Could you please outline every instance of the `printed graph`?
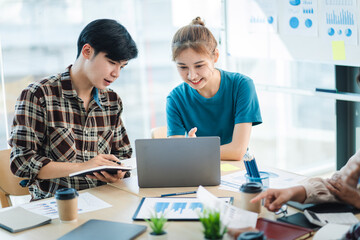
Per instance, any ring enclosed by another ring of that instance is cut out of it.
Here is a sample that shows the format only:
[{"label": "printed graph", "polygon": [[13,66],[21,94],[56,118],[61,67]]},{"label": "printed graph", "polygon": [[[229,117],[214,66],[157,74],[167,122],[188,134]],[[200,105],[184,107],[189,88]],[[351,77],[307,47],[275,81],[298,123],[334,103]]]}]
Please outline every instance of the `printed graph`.
[{"label": "printed graph", "polygon": [[354,25],[354,14],[346,10],[342,9],[339,13],[337,13],[334,11],[333,11],[330,13],[326,13],[326,22],[327,24],[342,25]]},{"label": "printed graph", "polygon": [[357,32],[356,7],[356,0],[324,0],[325,6],[324,22],[326,25],[326,35],[329,39],[334,40],[343,40],[347,42],[345,43],[356,45],[358,36]]},{"label": "printed graph", "polygon": [[303,10],[303,14],[313,14],[314,13],[314,9],[312,8],[304,8]]},{"label": "printed graph", "polygon": [[193,212],[202,211],[203,207],[202,203],[198,202],[171,202],[173,203],[167,202],[157,202],[155,205],[155,211],[159,213],[174,214],[190,214]]},{"label": "printed graph", "polygon": [[[144,198],[140,204],[137,211],[134,215],[133,219],[139,220],[140,219],[147,219],[155,212],[159,214],[164,214],[167,219],[172,220],[197,220],[199,217],[199,213],[203,211],[204,207],[202,203],[196,198]],[[232,202],[230,197],[224,197],[223,200],[228,203]]]}]

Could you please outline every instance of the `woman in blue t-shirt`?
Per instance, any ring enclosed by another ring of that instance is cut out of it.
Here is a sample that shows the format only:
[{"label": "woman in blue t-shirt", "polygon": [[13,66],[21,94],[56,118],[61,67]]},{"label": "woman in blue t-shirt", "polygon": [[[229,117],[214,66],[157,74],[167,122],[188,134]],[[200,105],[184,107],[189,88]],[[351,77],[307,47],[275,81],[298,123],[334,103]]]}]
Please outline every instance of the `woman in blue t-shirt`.
[{"label": "woman in blue t-shirt", "polygon": [[252,126],[262,122],[258,101],[253,81],[248,77],[238,73],[232,73],[215,68],[215,64],[218,60],[219,56],[219,52],[217,48],[217,43],[213,35],[205,26],[200,17],[197,17],[192,23],[179,29],[174,36],[172,42],[172,54],[179,73],[184,82],[172,90],[167,99],[167,120],[168,130],[167,135],[170,137],[184,137],[187,132],[189,137],[202,136],[219,136],[221,140],[221,149],[220,154],[222,160],[241,160],[245,153],[249,142]]}]

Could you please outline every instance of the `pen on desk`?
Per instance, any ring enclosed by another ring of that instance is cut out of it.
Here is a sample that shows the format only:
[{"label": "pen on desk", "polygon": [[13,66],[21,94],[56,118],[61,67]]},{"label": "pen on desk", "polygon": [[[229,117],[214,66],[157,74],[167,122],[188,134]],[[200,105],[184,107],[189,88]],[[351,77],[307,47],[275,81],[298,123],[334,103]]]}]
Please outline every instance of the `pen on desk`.
[{"label": "pen on desk", "polygon": [[183,192],[175,193],[165,194],[161,195],[161,197],[174,196],[180,195],[193,194],[198,192],[196,191],[190,191],[188,192]]}]

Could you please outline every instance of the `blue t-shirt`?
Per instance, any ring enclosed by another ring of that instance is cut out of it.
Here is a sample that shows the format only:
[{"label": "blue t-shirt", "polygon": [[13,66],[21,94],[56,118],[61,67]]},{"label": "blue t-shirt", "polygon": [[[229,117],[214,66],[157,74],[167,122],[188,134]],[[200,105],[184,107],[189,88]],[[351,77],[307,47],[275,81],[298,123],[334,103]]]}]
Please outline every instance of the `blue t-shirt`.
[{"label": "blue t-shirt", "polygon": [[221,140],[221,145],[226,144],[231,142],[235,124],[251,122],[253,126],[262,123],[259,105],[255,88],[252,79],[241,74],[224,71],[219,69],[221,76],[220,86],[218,91],[212,98],[206,98],[199,94],[196,90],[192,88],[186,83],[182,83],[171,91],[167,98],[167,104],[166,108],[167,116],[168,136],[179,135],[184,135],[194,127],[197,127],[196,136],[219,136]]}]

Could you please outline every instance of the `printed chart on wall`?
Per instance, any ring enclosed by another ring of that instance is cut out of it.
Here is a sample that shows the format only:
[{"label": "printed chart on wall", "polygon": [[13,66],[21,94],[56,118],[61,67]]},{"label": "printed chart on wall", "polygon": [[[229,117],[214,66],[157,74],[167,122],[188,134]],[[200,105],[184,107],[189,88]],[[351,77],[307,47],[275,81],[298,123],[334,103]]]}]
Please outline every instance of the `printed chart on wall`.
[{"label": "printed chart on wall", "polygon": [[318,5],[317,0],[288,0],[286,1],[280,1],[284,4],[283,8],[284,14],[283,12],[284,20],[282,21],[284,33],[289,35],[312,36],[318,36],[318,12],[317,7]]},{"label": "printed chart on wall", "polygon": [[322,22],[325,27],[323,30],[327,32],[320,34],[331,40],[343,40],[346,44],[357,45],[358,43],[358,39],[356,13],[357,8],[356,5],[356,0],[325,0],[321,2],[324,4],[323,9],[325,9],[324,15],[322,18]]},{"label": "printed chart on wall", "polygon": [[263,33],[270,32],[277,33],[278,31],[277,1],[261,0],[253,0],[251,1],[247,1],[242,4],[244,4],[243,9],[247,10],[243,12],[246,14],[247,22],[247,31],[250,33]]}]

